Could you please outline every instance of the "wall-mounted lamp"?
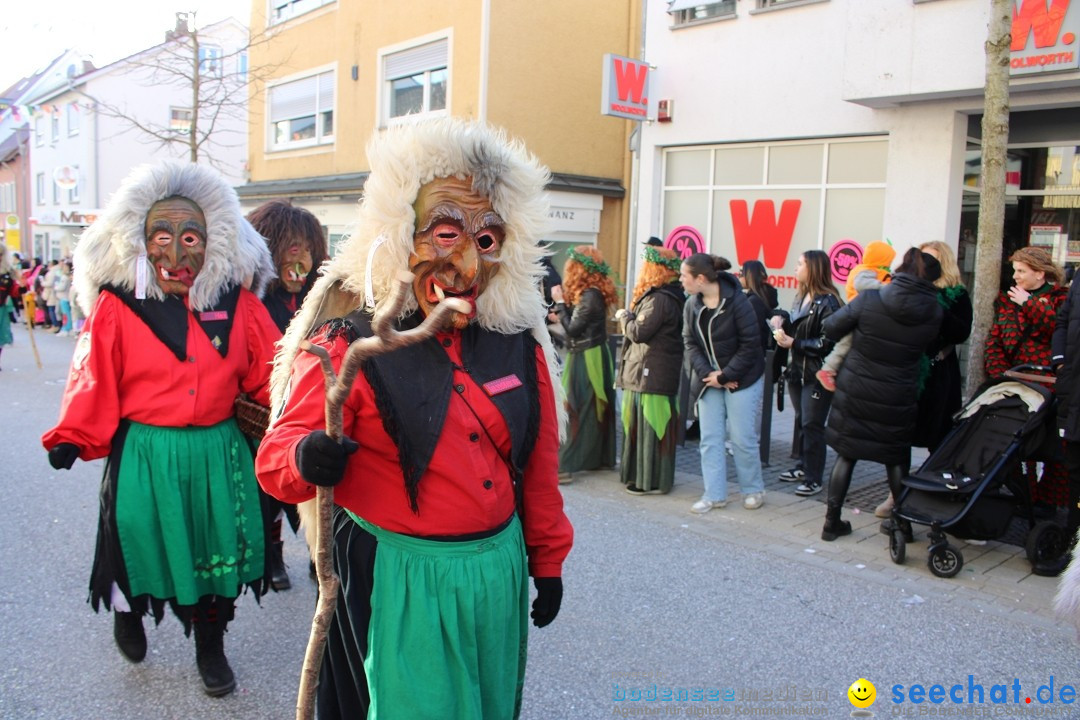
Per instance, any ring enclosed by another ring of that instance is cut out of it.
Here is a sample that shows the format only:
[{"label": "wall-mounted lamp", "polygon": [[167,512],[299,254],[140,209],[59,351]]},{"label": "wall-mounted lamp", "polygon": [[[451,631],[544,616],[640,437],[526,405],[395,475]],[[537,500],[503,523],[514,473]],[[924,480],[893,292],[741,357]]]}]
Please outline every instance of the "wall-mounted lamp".
[{"label": "wall-mounted lamp", "polygon": [[357,81],[358,79],[359,70],[358,65],[353,65],[351,68],[351,77],[353,81]]}]

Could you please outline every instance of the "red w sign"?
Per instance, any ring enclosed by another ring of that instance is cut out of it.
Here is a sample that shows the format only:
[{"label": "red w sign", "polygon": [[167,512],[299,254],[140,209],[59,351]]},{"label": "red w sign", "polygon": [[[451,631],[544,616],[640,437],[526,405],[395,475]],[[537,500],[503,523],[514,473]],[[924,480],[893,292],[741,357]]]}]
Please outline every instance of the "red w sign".
[{"label": "red w sign", "polygon": [[744,200],[732,200],[729,202],[738,265],[742,265],[747,261],[761,259],[768,269],[781,269],[785,266],[801,206],[801,199],[782,200],[779,219],[776,215],[773,200],[755,201],[752,216],[748,211],[748,203]]},{"label": "red w sign", "polygon": [[645,120],[648,116],[648,84],[650,68],[647,63],[630,58],[609,54],[604,54],[603,83],[601,102],[601,113],[636,120]]},{"label": "red w sign", "polygon": [[1028,43],[1029,33],[1034,35],[1036,48],[1045,48],[1054,46],[1058,40],[1061,27],[1069,7],[1070,0],[1050,0],[1049,7],[1046,0],[1022,0],[1019,10],[1014,4],[1013,10],[1011,51],[1023,51]]}]

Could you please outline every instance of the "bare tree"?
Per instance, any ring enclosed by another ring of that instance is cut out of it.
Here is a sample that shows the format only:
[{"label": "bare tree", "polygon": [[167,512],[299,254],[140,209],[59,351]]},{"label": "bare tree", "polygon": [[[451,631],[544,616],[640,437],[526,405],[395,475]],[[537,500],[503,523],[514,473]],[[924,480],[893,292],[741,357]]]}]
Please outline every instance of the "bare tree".
[{"label": "bare tree", "polygon": [[[186,128],[181,117],[176,124],[148,115],[138,101],[120,104],[83,92],[101,115],[121,120],[127,127],[141,133],[148,142],[163,147],[185,146],[191,162],[205,161],[221,170],[227,170],[230,163],[220,156],[222,151],[243,146],[247,136],[246,120],[248,103],[254,100],[281,63],[253,68],[247,67],[246,60],[251,49],[270,41],[267,35],[252,36],[228,49],[210,42],[195,25],[195,13],[177,12],[175,28],[166,33],[166,42],[121,61],[120,73],[132,78],[133,83],[146,87],[173,87],[183,91],[190,103],[190,116]],[[241,130],[230,133],[223,132],[222,126],[234,119]]]},{"label": "bare tree", "polygon": [[1003,242],[1006,180],[1006,153],[1009,130],[1009,70],[1013,0],[990,0],[991,14],[986,45],[986,81],[982,123],[981,184],[973,298],[974,322],[969,345],[970,349],[967,377],[967,395],[971,395],[985,379],[984,359],[986,339],[994,318],[994,303],[999,291]]}]

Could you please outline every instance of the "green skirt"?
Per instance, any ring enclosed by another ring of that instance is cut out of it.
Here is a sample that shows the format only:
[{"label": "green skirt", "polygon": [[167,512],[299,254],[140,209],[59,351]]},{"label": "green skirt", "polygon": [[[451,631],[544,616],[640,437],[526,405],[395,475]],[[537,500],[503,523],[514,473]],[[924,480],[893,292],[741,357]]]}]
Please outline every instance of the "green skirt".
[{"label": "green skirt", "polygon": [[116,527],[131,597],[146,595],[158,599],[174,599],[178,605],[195,605],[203,596],[237,597],[245,584],[256,582],[264,575],[264,535],[260,503],[251,450],[232,418],[212,426],[176,428],[130,423],[119,464],[116,491]]},{"label": "green skirt", "polygon": [[609,347],[606,342],[581,352],[568,353],[562,379],[565,392],[568,415],[567,437],[559,452],[559,471],[573,472],[611,467],[615,465],[616,445],[614,367]]},{"label": "green skirt", "polygon": [[395,533],[374,525],[349,512],[355,522],[378,539],[370,601],[371,614],[364,667],[371,699],[367,717],[385,720],[427,718],[467,718],[479,720],[500,720],[519,717],[527,653],[528,615],[527,565],[520,521],[515,516],[505,529],[488,538],[464,541],[434,541]]},{"label": "green skirt", "polygon": [[621,480],[625,485],[649,492],[668,493],[673,485],[677,443],[678,404],[676,396],[624,391],[622,414],[624,435],[621,462]]}]

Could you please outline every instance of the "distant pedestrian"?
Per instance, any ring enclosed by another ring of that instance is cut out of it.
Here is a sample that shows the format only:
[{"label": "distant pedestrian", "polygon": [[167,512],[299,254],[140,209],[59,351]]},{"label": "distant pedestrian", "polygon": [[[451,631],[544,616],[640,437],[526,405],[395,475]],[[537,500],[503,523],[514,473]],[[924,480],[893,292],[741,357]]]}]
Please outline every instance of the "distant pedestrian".
[{"label": "distant pedestrian", "polygon": [[621,308],[615,313],[623,331],[622,357],[617,385],[623,390],[622,417],[624,436],[620,467],[621,479],[630,495],[667,494],[673,486],[679,421],[678,396],[683,356],[682,326],[684,294],[678,279],[680,263],[674,250],[647,245],[629,310]]},{"label": "distant pedestrian", "polygon": [[14,312],[13,296],[17,294],[17,285],[15,278],[16,271],[8,254],[6,245],[0,242],[0,353],[4,346],[13,344],[13,339],[10,314]]}]

